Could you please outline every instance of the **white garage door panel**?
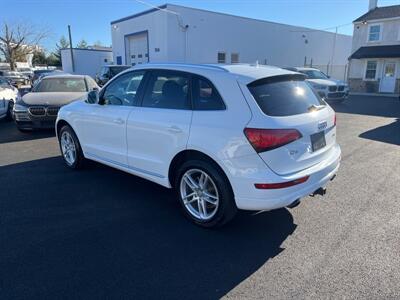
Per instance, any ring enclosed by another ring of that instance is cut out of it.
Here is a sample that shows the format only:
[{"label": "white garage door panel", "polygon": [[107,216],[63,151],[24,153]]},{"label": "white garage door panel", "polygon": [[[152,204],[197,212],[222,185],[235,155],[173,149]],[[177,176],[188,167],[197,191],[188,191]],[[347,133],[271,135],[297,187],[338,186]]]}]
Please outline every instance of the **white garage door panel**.
[{"label": "white garage door panel", "polygon": [[149,61],[148,46],[148,41],[147,34],[145,33],[143,34],[132,36],[127,38],[128,45],[127,62],[132,65],[146,63]]}]

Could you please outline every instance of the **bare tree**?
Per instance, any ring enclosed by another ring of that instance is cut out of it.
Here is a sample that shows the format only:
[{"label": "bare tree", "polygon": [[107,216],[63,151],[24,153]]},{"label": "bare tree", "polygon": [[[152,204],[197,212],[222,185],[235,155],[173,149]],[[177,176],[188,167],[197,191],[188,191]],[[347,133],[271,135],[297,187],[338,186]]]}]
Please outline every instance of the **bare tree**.
[{"label": "bare tree", "polygon": [[11,70],[15,70],[17,60],[20,59],[28,54],[33,53],[38,50],[39,43],[49,35],[49,31],[42,29],[37,29],[33,26],[29,24],[21,23],[12,24],[4,22],[1,26],[0,31],[0,53],[2,53],[5,59],[10,65]]}]

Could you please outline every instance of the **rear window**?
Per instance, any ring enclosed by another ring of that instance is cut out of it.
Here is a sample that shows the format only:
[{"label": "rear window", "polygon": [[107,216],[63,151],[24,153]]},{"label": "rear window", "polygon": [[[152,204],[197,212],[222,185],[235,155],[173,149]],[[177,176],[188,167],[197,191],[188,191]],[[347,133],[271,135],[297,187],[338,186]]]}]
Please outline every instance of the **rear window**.
[{"label": "rear window", "polygon": [[301,114],[309,112],[313,106],[318,106],[325,105],[324,101],[316,94],[314,92],[307,82],[304,81],[302,77],[284,76],[278,76],[274,77],[258,80],[248,85],[250,91],[260,108],[266,115],[273,116],[287,116]]}]

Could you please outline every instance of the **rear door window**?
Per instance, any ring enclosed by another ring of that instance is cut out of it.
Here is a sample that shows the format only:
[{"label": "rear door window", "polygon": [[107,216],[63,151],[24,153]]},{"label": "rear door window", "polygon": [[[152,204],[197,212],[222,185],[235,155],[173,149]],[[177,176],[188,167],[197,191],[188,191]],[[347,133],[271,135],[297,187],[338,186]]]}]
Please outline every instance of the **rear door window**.
[{"label": "rear door window", "polygon": [[215,87],[208,79],[198,76],[193,76],[193,85],[192,89],[193,97],[193,110],[225,110],[225,105],[219,93]]},{"label": "rear door window", "polygon": [[308,83],[303,80],[303,77],[283,76],[274,77],[258,80],[249,84],[248,87],[255,100],[260,108],[266,115],[273,116],[288,116],[306,113],[314,109],[312,107],[318,107],[326,104],[313,90]]}]

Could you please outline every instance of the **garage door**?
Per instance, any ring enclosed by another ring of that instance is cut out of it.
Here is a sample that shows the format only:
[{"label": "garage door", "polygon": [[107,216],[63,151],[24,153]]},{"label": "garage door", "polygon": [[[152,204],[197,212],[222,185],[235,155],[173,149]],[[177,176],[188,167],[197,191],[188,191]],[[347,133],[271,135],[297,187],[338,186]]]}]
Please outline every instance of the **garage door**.
[{"label": "garage door", "polygon": [[148,45],[148,37],[147,32],[128,37],[127,38],[127,60],[126,58],[127,63],[133,65],[145,63],[149,62]]}]

